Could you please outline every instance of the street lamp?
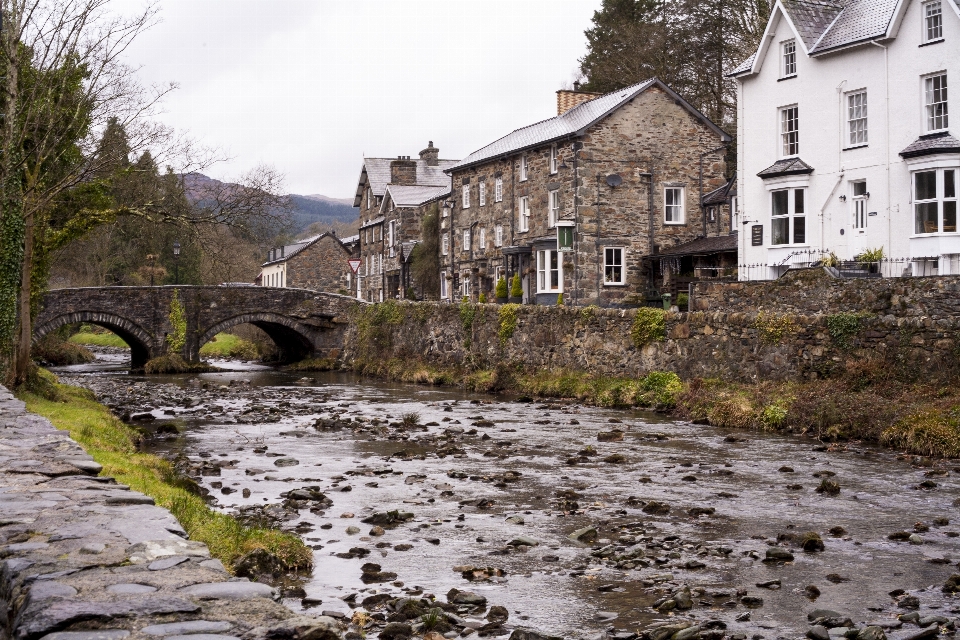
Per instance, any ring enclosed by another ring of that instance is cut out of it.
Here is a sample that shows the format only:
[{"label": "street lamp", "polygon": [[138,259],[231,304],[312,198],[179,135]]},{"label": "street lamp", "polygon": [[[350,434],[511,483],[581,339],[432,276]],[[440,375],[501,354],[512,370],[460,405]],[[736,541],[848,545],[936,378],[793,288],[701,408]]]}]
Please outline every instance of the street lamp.
[{"label": "street lamp", "polygon": [[179,242],[175,241],[173,244],[173,250],[175,262],[175,284],[179,284],[179,258],[181,246]]}]

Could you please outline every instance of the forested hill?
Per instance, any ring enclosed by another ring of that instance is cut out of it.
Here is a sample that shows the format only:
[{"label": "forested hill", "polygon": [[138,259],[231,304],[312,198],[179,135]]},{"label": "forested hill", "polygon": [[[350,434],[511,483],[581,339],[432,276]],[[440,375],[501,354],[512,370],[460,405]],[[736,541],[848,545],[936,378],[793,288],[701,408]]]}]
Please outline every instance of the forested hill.
[{"label": "forested hill", "polygon": [[[343,223],[350,224],[357,222],[358,212],[352,205],[352,199],[340,199],[319,195],[307,195],[289,194],[293,227],[293,233],[298,234],[315,223],[319,227],[340,227]],[[216,185],[216,190],[222,189],[222,182],[199,173],[193,173],[185,176],[184,182],[188,199],[194,203],[203,200],[204,194],[212,191],[211,186]]]}]

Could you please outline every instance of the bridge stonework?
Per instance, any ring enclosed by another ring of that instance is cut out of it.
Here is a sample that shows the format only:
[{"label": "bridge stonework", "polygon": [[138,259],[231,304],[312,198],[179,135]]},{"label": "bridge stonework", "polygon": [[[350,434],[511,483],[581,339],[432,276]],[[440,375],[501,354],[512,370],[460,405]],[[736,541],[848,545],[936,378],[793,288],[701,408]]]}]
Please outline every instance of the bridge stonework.
[{"label": "bridge stonework", "polygon": [[276,344],[284,360],[296,360],[308,357],[339,357],[349,316],[353,309],[365,303],[346,296],[292,288],[209,286],[177,286],[156,287],[100,287],[61,289],[48,292],[43,297],[42,308],[34,323],[34,341],[66,324],[81,322],[102,326],[116,333],[131,346],[131,367],[140,369],[148,360],[168,353],[168,338],[174,332],[169,318],[175,291],[184,309],[187,324],[186,341],[180,355],[187,361],[198,362],[200,348],[217,334],[239,324],[249,323],[265,331]]}]

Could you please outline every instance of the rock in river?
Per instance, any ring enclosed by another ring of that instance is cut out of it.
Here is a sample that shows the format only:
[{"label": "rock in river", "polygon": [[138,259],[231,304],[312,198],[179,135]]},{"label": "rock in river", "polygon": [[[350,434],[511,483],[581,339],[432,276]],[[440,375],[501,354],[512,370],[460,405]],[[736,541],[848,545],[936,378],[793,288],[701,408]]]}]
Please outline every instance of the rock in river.
[{"label": "rock in river", "polygon": [[274,461],[274,465],[278,467],[290,467],[299,465],[299,461],[293,458],[283,457],[285,458],[278,458]]}]

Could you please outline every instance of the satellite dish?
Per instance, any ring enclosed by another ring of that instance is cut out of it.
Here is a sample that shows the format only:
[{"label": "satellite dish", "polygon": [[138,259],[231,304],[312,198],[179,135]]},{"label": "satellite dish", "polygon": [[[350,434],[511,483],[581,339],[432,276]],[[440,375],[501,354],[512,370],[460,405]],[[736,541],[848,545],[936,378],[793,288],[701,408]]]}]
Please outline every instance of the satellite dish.
[{"label": "satellite dish", "polygon": [[621,185],[623,181],[620,175],[616,174],[611,174],[606,177],[606,183],[612,187],[616,187]]}]

